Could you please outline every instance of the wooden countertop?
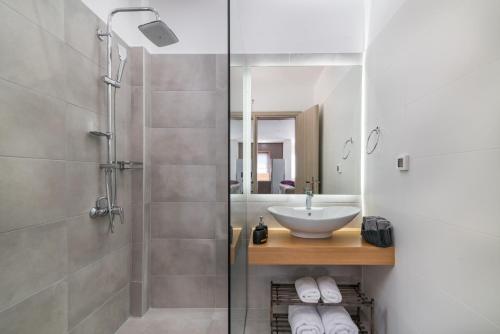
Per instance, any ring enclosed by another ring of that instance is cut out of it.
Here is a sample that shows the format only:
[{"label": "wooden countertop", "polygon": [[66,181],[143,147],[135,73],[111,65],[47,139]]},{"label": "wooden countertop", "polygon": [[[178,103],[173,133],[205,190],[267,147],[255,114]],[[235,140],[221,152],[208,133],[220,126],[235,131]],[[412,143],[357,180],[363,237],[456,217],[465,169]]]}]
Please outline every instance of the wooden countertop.
[{"label": "wooden countertop", "polygon": [[236,255],[237,255],[237,251],[240,241],[242,228],[233,228],[233,236],[230,251],[230,263],[233,264],[235,263]]},{"label": "wooden countertop", "polygon": [[295,237],[290,234],[289,230],[282,228],[269,229],[269,234],[268,243],[261,245],[255,245],[250,241],[248,249],[248,261],[250,265],[395,265],[395,251],[394,247],[380,248],[367,243],[363,241],[360,235],[360,229],[354,228],[345,228],[334,232],[332,237],[327,239],[307,239]]}]

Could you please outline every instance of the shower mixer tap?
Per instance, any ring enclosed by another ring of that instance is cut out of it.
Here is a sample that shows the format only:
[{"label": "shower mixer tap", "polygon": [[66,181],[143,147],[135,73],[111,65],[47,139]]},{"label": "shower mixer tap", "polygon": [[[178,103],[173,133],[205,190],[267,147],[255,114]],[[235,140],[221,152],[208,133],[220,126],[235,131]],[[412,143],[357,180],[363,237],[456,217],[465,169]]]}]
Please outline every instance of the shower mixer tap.
[{"label": "shower mixer tap", "polygon": [[[108,198],[105,196],[99,196],[96,200],[95,205],[96,206],[90,209],[89,216],[92,218],[103,217],[107,215],[108,213]],[[101,204],[104,202],[105,200],[105,204]]]}]

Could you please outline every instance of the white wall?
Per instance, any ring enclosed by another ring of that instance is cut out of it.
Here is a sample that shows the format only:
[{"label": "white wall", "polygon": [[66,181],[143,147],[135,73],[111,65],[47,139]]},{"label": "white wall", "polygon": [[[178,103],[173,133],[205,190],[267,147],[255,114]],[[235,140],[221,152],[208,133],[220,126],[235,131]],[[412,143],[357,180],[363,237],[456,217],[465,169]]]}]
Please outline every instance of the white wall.
[{"label": "white wall", "polygon": [[238,158],[238,154],[239,150],[238,145],[243,142],[243,120],[236,120],[232,119],[230,122],[230,174],[231,180],[236,180],[236,162]]},{"label": "white wall", "polygon": [[[366,176],[365,203],[367,214],[385,216],[394,223],[396,242],[396,264],[394,268],[364,268],[364,280],[368,292],[375,297],[378,333],[437,333],[441,334],[500,333],[500,297],[498,286],[500,274],[500,53],[500,1],[494,0],[436,1],[406,0],[381,29],[368,48],[366,72],[367,76],[366,126],[368,130],[379,125],[383,131],[377,152],[366,157]],[[395,169],[395,159],[402,151],[410,154],[410,171],[403,173]],[[377,0],[372,3],[373,12],[380,14]]]},{"label": "white wall", "polygon": [[[361,67],[357,66],[341,67],[325,68],[315,87],[315,103],[320,104],[321,118],[321,163],[320,170],[321,192],[327,194],[360,194],[360,151],[361,93]],[[353,138],[353,144],[349,144],[345,151],[352,150],[347,160],[342,160],[345,140]],[[341,165],[342,173],[337,173],[337,164]]]},{"label": "white wall", "polygon": [[[302,111],[310,107],[314,104],[313,94],[315,85],[323,69],[321,66],[310,66],[306,67],[296,66],[281,66],[277,67],[251,67],[252,85],[252,98],[253,100],[252,111]],[[242,68],[236,67],[231,67],[231,110],[236,111],[242,111],[242,97],[243,93],[242,80]]]}]

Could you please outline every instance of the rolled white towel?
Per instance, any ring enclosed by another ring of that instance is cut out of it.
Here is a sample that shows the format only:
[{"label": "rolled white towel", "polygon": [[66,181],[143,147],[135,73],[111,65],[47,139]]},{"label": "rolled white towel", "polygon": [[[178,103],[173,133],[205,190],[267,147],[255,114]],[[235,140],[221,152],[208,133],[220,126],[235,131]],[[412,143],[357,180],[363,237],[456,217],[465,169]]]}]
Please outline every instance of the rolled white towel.
[{"label": "rolled white towel", "polygon": [[340,303],[342,300],[342,296],[338,287],[335,280],[331,277],[327,276],[324,276],[317,278],[317,284],[320,291],[322,301],[325,303]]},{"label": "rolled white towel", "polygon": [[288,319],[292,330],[292,334],[322,334],[325,332],[321,319],[315,306],[311,305],[290,305],[288,311]]},{"label": "rolled white towel", "polygon": [[320,298],[320,292],[316,282],[312,277],[303,277],[295,281],[295,287],[298,295],[301,301],[305,303],[317,303]]},{"label": "rolled white towel", "polygon": [[326,306],[322,307],[318,307],[318,312],[321,318],[326,334],[358,334],[359,331],[357,326],[352,320],[349,314],[344,307],[340,306]]}]

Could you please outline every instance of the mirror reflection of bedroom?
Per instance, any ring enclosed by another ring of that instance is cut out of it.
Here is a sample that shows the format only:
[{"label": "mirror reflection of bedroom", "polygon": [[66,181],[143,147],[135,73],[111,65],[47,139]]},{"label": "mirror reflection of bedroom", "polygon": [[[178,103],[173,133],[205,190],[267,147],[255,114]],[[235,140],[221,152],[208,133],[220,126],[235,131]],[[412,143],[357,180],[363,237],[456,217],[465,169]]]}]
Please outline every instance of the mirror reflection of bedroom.
[{"label": "mirror reflection of bedroom", "polygon": [[[356,66],[250,66],[252,106],[251,129],[251,192],[255,194],[301,194],[308,190],[318,194],[359,194],[359,136],[361,80],[361,68]],[[235,67],[231,70],[232,81],[236,86],[231,90],[242,93],[232,94],[231,131],[230,155],[231,159],[231,194],[243,193],[243,124],[241,106],[243,88],[237,86],[241,84],[244,68]]]}]

